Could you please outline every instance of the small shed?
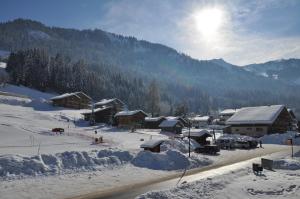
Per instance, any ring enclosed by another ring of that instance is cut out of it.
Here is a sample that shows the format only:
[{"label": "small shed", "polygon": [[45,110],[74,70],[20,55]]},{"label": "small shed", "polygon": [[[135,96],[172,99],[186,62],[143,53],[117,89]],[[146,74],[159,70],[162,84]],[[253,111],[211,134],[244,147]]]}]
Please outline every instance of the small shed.
[{"label": "small shed", "polygon": [[144,121],[145,117],[149,116],[143,111],[141,110],[135,110],[133,111],[124,111],[118,112],[115,116],[115,121],[117,125],[117,126],[122,127],[141,127]]},{"label": "small shed", "polygon": [[164,120],[159,126],[159,127],[162,131],[176,133],[176,134],[180,134],[181,133],[184,126],[180,120],[172,119],[166,119],[168,120]]},{"label": "small shed", "polygon": [[183,134],[185,137],[189,137],[197,142],[201,145],[203,146],[204,145],[210,144],[209,140],[208,142],[207,139],[209,137],[213,137],[213,135],[208,131],[204,129],[191,129],[190,132],[190,134],[188,130],[183,133]]},{"label": "small shed", "polygon": [[69,108],[79,109],[88,108],[90,107],[91,99],[91,98],[82,92],[75,92],[73,93],[67,93],[57,96],[53,97],[50,99],[52,102],[53,106],[57,106]]},{"label": "small shed", "polygon": [[140,148],[144,148],[142,149],[146,150],[153,152],[158,153],[160,152],[160,146],[163,142],[163,140],[148,140],[150,141],[145,141],[144,143],[140,145]]},{"label": "small shed", "polygon": [[159,129],[159,125],[165,120],[166,120],[166,118],[162,116],[158,117],[146,117],[144,123],[144,128],[149,129]]}]

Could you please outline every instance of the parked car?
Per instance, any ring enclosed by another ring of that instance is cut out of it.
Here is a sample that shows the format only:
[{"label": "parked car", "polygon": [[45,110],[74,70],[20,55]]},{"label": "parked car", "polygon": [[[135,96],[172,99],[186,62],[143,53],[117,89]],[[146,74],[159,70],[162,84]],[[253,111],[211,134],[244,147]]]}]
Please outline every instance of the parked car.
[{"label": "parked car", "polygon": [[219,146],[215,145],[205,145],[200,147],[199,147],[195,149],[195,152],[198,153],[215,154],[218,154],[216,153],[220,152],[220,150]]},{"label": "parked car", "polygon": [[253,139],[248,141],[249,142],[250,148],[257,148],[258,144],[258,141],[256,139]]},{"label": "parked car", "polygon": [[216,144],[220,147],[218,148],[225,149],[231,149],[235,147],[235,143],[234,139],[228,138],[219,138],[221,139],[217,139]]}]

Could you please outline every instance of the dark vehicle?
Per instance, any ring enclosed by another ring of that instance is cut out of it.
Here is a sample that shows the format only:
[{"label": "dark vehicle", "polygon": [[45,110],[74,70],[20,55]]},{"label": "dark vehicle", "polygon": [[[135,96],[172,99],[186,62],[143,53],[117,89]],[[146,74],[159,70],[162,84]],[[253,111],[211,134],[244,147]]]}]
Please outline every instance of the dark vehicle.
[{"label": "dark vehicle", "polygon": [[219,138],[221,139],[217,139],[217,145],[222,149],[231,149],[235,147],[235,143],[234,139],[228,138]]},{"label": "dark vehicle", "polygon": [[220,153],[220,149],[219,146],[215,145],[205,145],[200,147],[199,147],[195,149],[195,152],[198,153],[215,154],[214,155],[218,153],[219,151]]},{"label": "dark vehicle", "polygon": [[64,130],[63,128],[54,128],[53,127],[52,132],[57,132],[61,133],[65,131]]},{"label": "dark vehicle", "polygon": [[250,149],[250,143],[247,141],[241,140],[237,140],[235,143],[235,148],[242,149]]}]

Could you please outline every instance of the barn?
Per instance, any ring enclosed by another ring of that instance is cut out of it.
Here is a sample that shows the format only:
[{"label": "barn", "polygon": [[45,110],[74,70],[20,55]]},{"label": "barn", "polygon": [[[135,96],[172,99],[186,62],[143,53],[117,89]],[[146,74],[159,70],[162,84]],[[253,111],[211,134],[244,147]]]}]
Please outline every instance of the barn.
[{"label": "barn", "polygon": [[179,134],[181,133],[184,126],[182,122],[180,120],[174,119],[166,119],[168,120],[164,120],[159,126],[159,129],[160,127],[161,131],[166,132],[170,132],[174,133]]},{"label": "barn", "polygon": [[53,106],[57,106],[69,108],[80,109],[89,108],[92,100],[89,96],[82,92],[76,92],[72,93],[67,93],[57,96],[54,97],[50,99],[52,102]]},{"label": "barn", "polygon": [[197,116],[195,117],[189,118],[191,125],[191,127],[199,128],[203,127],[202,128],[206,127],[212,123],[213,118],[210,116]]},{"label": "barn", "polygon": [[233,133],[255,137],[260,137],[267,134],[276,133],[283,133],[291,129],[293,123],[293,119],[287,109],[284,105],[273,105],[269,106],[265,106],[251,107],[242,108],[226,121],[226,125],[230,125],[230,129],[231,133]]},{"label": "barn", "polygon": [[143,111],[141,110],[135,110],[133,111],[124,111],[118,112],[115,116],[115,121],[117,126],[122,127],[131,127],[140,128],[143,124],[145,117],[149,116]]},{"label": "barn", "polygon": [[165,120],[166,120],[166,118],[162,116],[158,117],[146,117],[144,123],[144,128],[149,129],[159,129],[159,125]]}]

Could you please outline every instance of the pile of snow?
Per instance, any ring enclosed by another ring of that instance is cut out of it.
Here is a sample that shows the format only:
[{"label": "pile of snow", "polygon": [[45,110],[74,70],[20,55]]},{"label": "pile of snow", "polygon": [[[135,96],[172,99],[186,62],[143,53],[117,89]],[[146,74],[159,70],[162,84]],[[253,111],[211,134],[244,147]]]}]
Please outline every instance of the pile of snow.
[{"label": "pile of snow", "polygon": [[295,138],[297,132],[293,132],[292,131],[282,134],[271,134],[263,136],[261,139],[264,144],[281,144],[285,145],[287,141],[287,139],[293,139],[293,143],[296,145],[300,145],[300,138]]},{"label": "pile of snow", "polygon": [[32,100],[27,98],[23,98],[12,96],[8,96],[4,95],[7,94],[0,91],[0,103],[3,104],[14,105],[23,106],[32,102]]},{"label": "pile of snow", "polygon": [[213,162],[207,158],[193,155],[190,159],[184,154],[176,150],[167,150],[167,151],[160,153],[153,153],[149,151],[142,151],[138,153],[136,157],[131,161],[134,166],[157,170],[177,170],[194,168],[196,167],[209,165]]},{"label": "pile of snow", "polygon": [[[178,139],[170,140],[172,139],[164,140],[164,141],[160,147],[161,151],[166,151],[170,149],[178,150],[179,151],[183,153],[188,153],[189,149],[189,139],[187,138],[183,138],[185,139]],[[195,149],[200,147],[200,146],[195,140],[191,139],[191,151],[194,151]]]},{"label": "pile of snow", "polygon": [[237,134],[224,134],[217,139],[231,139],[235,141],[251,141],[255,140],[255,138],[248,136]]},{"label": "pile of snow", "polygon": [[298,159],[282,159],[278,160],[275,160],[273,163],[273,168],[275,169],[292,170],[299,170],[300,168],[300,160]]},{"label": "pile of snow", "polygon": [[131,161],[133,157],[128,151],[110,150],[104,150],[98,151],[94,150],[89,152],[82,152],[74,151],[59,153],[53,155],[49,154],[44,154],[30,157],[26,156],[14,155],[4,155],[0,156],[0,177],[9,177],[19,175],[28,175],[33,176],[41,174],[55,174],[73,171],[84,171],[95,170],[106,167],[120,166]]}]

